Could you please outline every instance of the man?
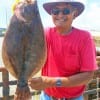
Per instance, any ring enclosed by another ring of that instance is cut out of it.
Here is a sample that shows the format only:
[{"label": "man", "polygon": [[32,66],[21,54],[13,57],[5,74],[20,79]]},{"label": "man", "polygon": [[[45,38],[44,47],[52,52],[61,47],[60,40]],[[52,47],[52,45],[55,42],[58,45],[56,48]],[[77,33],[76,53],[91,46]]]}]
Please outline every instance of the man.
[{"label": "man", "polygon": [[96,61],[95,47],[92,36],[91,36],[89,32],[73,27],[72,24],[73,20],[77,17],[82,13],[84,9],[84,5],[83,3],[72,0],[50,0],[52,1],[43,4],[44,9],[52,16],[53,23],[55,24],[55,27],[52,27],[45,30],[46,41],[47,45],[47,59],[45,64],[42,69],[42,76],[38,78],[34,78],[29,81],[29,85],[30,85],[32,89],[40,90],[44,90],[43,91],[41,94],[41,100],[83,100],[83,96],[82,96],[85,89],[86,84],[92,79],[94,72],[97,68]]}]

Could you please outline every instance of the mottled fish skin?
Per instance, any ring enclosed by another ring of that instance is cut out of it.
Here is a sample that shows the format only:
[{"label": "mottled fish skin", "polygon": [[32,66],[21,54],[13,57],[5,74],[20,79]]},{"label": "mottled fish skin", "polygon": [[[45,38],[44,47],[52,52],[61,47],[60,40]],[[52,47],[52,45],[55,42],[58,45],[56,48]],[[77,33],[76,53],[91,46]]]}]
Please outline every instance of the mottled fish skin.
[{"label": "mottled fish skin", "polygon": [[37,4],[36,0],[34,3],[30,4],[24,4],[22,5],[20,11],[21,9],[21,16],[25,19],[25,23],[23,20],[17,18],[16,15],[13,15],[11,19],[10,23],[4,38],[2,50],[2,55],[5,66],[11,74],[17,78],[18,79],[23,79],[27,80],[38,72],[41,68],[45,62],[46,56],[46,49],[45,42],[44,33],[40,17],[37,5]]}]

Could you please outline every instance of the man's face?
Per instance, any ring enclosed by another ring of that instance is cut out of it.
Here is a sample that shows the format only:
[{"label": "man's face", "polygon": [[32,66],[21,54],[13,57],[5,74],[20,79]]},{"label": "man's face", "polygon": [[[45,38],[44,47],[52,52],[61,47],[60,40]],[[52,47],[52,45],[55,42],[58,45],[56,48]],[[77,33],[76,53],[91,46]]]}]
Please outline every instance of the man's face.
[{"label": "man's face", "polygon": [[51,12],[52,17],[53,21],[56,26],[57,27],[61,27],[59,28],[64,27],[62,28],[67,27],[71,26],[72,22],[74,18],[74,14],[75,12],[72,7],[71,5],[63,3],[60,4],[55,6],[53,10]]}]

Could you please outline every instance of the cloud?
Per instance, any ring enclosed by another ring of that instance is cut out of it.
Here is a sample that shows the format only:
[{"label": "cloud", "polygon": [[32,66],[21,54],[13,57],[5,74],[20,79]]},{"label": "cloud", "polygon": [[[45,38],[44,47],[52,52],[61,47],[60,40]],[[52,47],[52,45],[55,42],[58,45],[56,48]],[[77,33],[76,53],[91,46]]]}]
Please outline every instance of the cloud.
[{"label": "cloud", "polygon": [[97,2],[92,2],[94,3],[90,2],[92,3],[88,2],[86,5],[86,8],[84,12],[83,11],[83,15],[82,13],[78,18],[75,19],[74,24],[76,26],[84,29],[91,30],[95,30],[100,31],[100,12],[99,14],[100,10],[100,4]]},{"label": "cloud", "polygon": [[90,7],[87,14],[86,13],[87,22],[91,24],[88,24],[93,27],[95,29],[100,30],[100,15],[99,11],[100,13],[100,8],[99,4],[95,3],[92,3],[90,6]]}]

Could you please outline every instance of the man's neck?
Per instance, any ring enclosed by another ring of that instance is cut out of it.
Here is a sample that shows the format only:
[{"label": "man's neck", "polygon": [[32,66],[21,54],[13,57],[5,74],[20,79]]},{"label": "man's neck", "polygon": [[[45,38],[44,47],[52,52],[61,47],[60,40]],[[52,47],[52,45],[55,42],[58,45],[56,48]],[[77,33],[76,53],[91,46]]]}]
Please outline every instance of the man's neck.
[{"label": "man's neck", "polygon": [[69,28],[64,28],[66,29],[62,28],[58,28],[57,30],[60,34],[65,35],[66,34],[67,35],[68,33],[69,35],[72,30],[72,27]]}]

